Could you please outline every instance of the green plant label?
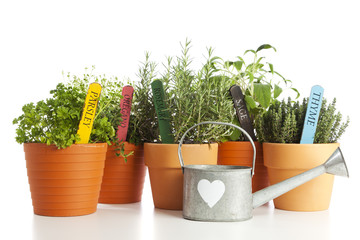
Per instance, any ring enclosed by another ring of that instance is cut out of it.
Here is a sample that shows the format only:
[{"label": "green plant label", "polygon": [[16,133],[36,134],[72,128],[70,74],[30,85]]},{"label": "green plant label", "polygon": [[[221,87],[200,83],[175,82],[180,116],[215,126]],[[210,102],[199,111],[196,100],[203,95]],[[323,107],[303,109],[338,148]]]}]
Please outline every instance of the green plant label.
[{"label": "green plant label", "polygon": [[151,86],[153,95],[153,99],[158,120],[159,125],[160,135],[162,143],[165,143],[170,144],[174,143],[174,140],[171,129],[170,114],[168,110],[167,105],[165,99],[165,94],[163,86],[163,84],[160,80],[156,80],[151,83]]},{"label": "green plant label", "polygon": [[316,85],[312,87],[309,99],[306,113],[304,123],[301,140],[300,139],[300,144],[313,144],[318,120],[321,107],[324,89],[320,86]]},{"label": "green plant label", "polygon": [[100,98],[101,89],[101,85],[97,83],[91,83],[89,87],[88,92],[85,99],[85,104],[82,112],[82,116],[79,124],[79,128],[77,132],[78,133],[80,137],[80,141],[77,141],[76,144],[86,144],[89,142],[90,136],[92,129],[96,111],[99,98]]},{"label": "green plant label", "polygon": [[251,119],[249,115],[248,108],[247,110],[246,104],[243,93],[242,92],[240,86],[236,85],[233,85],[229,90],[233,100],[235,111],[236,109],[236,114],[239,121],[240,125],[251,137],[253,141],[257,141],[255,134],[254,135],[254,130]]},{"label": "green plant label", "polygon": [[122,90],[122,94],[123,98],[120,101],[120,108],[122,121],[121,121],[119,127],[118,125],[117,136],[119,141],[125,141],[127,136],[128,127],[129,127],[130,114],[134,90],[132,86],[124,86]]}]

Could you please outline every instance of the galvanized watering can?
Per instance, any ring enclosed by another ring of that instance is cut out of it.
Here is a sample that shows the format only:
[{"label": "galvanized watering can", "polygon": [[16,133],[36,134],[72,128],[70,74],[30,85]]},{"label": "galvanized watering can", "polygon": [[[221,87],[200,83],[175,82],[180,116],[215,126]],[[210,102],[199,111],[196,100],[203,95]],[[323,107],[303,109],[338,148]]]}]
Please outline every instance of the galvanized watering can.
[{"label": "galvanized watering can", "polygon": [[[252,177],[254,174],[254,170],[256,155],[255,145],[247,132],[234,124],[218,122],[201,122],[188,129],[181,138],[178,150],[179,159],[183,170],[184,176],[183,209],[183,217],[190,220],[207,221],[243,221],[252,218],[252,213],[253,209],[263,204],[324,173],[348,177],[348,171],[342,154],[339,147],[324,164],[281,182],[268,187],[252,194]],[[231,126],[240,130],[250,141],[254,150],[253,161],[253,167],[239,166],[199,165],[184,165],[181,150],[182,143],[187,133],[194,128],[203,124],[211,124]]]}]

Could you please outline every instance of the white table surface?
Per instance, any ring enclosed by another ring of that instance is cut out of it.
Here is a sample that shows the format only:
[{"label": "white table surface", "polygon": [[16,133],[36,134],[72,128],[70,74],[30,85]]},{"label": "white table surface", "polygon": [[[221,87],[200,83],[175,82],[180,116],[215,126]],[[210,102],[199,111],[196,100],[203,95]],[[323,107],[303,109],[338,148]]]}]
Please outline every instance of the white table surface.
[{"label": "white table surface", "polygon": [[[272,202],[254,210],[252,219],[244,222],[232,222],[222,223],[190,221],[183,219],[181,211],[154,209],[152,199],[149,178],[146,179],[142,203],[118,205],[99,204],[97,212],[86,216],[74,217],[48,217],[33,215],[30,194],[28,186],[24,162],[18,160],[12,163],[22,170],[14,173],[19,178],[12,184],[6,184],[2,183],[2,187],[5,192],[1,199],[2,205],[1,218],[2,222],[0,234],[0,239],[72,240],[113,239],[129,240],[144,239],[168,240],[185,239],[261,239],[267,237],[271,239],[359,239],[358,232],[360,225],[359,199],[358,188],[359,179],[355,176],[349,179],[336,177],[331,205],[328,211],[312,212],[293,212],[274,209]],[[7,172],[2,168],[2,174]],[[13,183],[9,179],[7,183]]]}]

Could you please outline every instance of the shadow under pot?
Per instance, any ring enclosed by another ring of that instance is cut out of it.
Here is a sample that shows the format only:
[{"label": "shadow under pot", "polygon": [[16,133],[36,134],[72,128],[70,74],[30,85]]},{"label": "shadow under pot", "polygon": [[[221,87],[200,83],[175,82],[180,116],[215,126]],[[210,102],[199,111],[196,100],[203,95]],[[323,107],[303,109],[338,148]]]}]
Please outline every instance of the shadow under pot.
[{"label": "shadow under pot", "polygon": [[140,202],[142,197],[143,190],[146,173],[146,167],[144,163],[144,151],[142,145],[136,146],[125,141],[124,146],[124,153],[127,154],[133,152],[133,154],[127,157],[127,161],[125,161],[124,157],[116,155],[119,151],[115,145],[108,146],[108,150],[106,156],[104,172],[99,199],[99,203],[116,204],[122,204]]},{"label": "shadow under pot", "polygon": [[[313,168],[325,162],[339,146],[339,143],[321,144],[291,144],[269,143],[263,143],[264,163],[268,170],[270,184],[272,185],[294,176]],[[284,210],[295,211],[317,211],[326,210],[329,208],[334,180],[334,175],[328,174],[323,174],[310,181],[282,195],[274,200],[275,208]]]},{"label": "shadow under pot", "polygon": [[[178,155],[178,144],[145,143],[144,146],[144,157],[145,163],[148,167],[153,199],[154,205],[157,208],[172,210],[182,210],[183,206],[183,174]],[[210,144],[182,144],[182,154],[186,165],[199,164],[217,165],[218,146],[217,142]]]},{"label": "shadow under pot", "polygon": [[105,158],[107,150],[107,143],[89,144],[76,144],[64,149],[59,149],[54,145],[49,145],[38,143],[25,143],[24,147],[27,171],[33,205],[34,213],[38,215],[51,216],[76,216],[94,213],[97,209],[99,194],[103,173]]}]

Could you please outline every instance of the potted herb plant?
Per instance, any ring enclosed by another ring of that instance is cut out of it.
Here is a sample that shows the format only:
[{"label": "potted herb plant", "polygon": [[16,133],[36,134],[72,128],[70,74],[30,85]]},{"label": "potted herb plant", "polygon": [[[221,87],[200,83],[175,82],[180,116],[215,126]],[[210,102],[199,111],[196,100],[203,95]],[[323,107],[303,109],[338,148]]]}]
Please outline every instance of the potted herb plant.
[{"label": "potted herb plant", "polygon": [[[252,184],[254,192],[266,187],[269,185],[267,171],[264,165],[263,160],[262,145],[257,140],[253,129],[254,119],[268,109],[276,100],[285,89],[291,89],[299,96],[298,91],[291,86],[291,81],[285,78],[275,70],[273,64],[268,62],[264,63],[265,57],[259,55],[261,51],[268,49],[276,51],[274,47],[268,44],[263,44],[255,50],[250,49],[245,51],[244,56],[238,56],[236,61],[227,61],[217,68],[226,76],[231,85],[238,85],[242,91],[243,98],[228,100],[234,102],[237,113],[233,113],[233,123],[242,126],[238,119],[244,120],[250,124],[249,128],[250,132],[248,132],[252,137],[256,146],[256,155],[255,174],[253,178]],[[253,150],[250,143],[239,130],[234,130],[231,136],[224,139],[219,145],[218,160],[218,164],[223,165],[235,165],[252,166],[252,160]],[[250,54],[252,54],[249,60],[245,58]]]},{"label": "potted herb plant", "polygon": [[[164,99],[167,106],[165,108],[169,113],[166,119],[169,124],[169,138],[171,141],[166,140],[159,130],[152,137],[149,142],[144,144],[145,156],[145,162],[148,167],[154,203],[155,207],[164,209],[181,210],[182,206],[183,176],[177,153],[178,144],[180,139],[187,129],[200,122],[206,120],[229,122],[231,119],[227,113],[233,111],[232,103],[224,100],[228,98],[226,82],[218,75],[214,66],[218,58],[212,56],[213,50],[208,48],[208,56],[205,64],[203,64],[200,70],[193,70],[191,67],[191,59],[189,55],[190,43],[188,40],[182,47],[182,55],[175,58],[168,58],[167,64],[165,64],[165,72],[159,79],[165,88]],[[182,148],[184,159],[186,164],[217,164],[217,159],[218,142],[222,138],[230,135],[230,130],[222,126],[205,126],[198,128],[185,139],[185,143]],[[147,99],[148,104],[153,108],[147,107],[147,111],[152,110],[149,116],[152,127],[159,128],[158,122],[160,118],[159,114],[154,115],[154,108],[153,99]],[[149,74],[146,79],[148,83],[147,90],[151,97],[155,97],[150,89],[150,85],[156,77],[154,74]]]},{"label": "potted herb plant", "polygon": [[[255,125],[259,140],[263,143],[264,163],[268,170],[269,176],[270,184],[274,184],[312,168],[325,162],[328,158],[339,146],[338,140],[344,132],[349,123],[349,119],[342,123],[342,114],[336,111],[336,98],[329,105],[324,98],[321,107],[318,122],[314,139],[314,144],[299,144],[301,138],[308,101],[306,98],[302,103],[294,102],[289,98],[287,102],[283,101],[277,101],[263,114],[255,119]],[[280,209],[296,211],[314,211],[325,210],[329,207],[333,183],[334,179],[332,175],[324,174],[307,183],[296,188],[274,200],[275,207]]]},{"label": "potted herb plant", "polygon": [[[93,75],[94,65],[91,71],[86,71],[83,76],[73,76],[67,75],[67,84],[78,88],[84,91],[90,82],[99,82],[103,87],[101,95],[101,103],[107,107],[98,113],[98,118],[105,119],[110,123],[116,134],[112,135],[111,142],[108,146],[107,150],[103,176],[101,184],[101,188],[99,196],[99,203],[120,204],[137,202],[141,201],[142,194],[146,172],[143,156],[143,146],[132,144],[126,141],[126,133],[128,126],[123,125],[129,122],[129,113],[131,106],[132,92],[126,91],[130,86],[124,87],[124,81],[120,81],[117,77],[108,77],[104,75]],[[118,134],[122,127],[124,134]],[[131,131],[130,138],[134,133],[136,131]],[[96,132],[96,127],[97,121],[94,124]]]},{"label": "potted herb plant", "polygon": [[[108,106],[105,95],[94,94],[91,105],[83,112],[88,85],[84,83],[83,87],[74,82],[69,84],[59,83],[54,90],[50,91],[52,97],[35,103],[26,104],[22,109],[24,113],[12,122],[17,125],[16,134],[16,141],[24,144],[25,157],[33,205],[35,214],[50,216],[73,216],[89,214],[96,211],[99,196],[99,192],[103,174],[104,163],[108,145],[113,139],[115,135],[115,130],[106,116],[101,116]],[[84,140],[78,133],[80,120],[95,115],[89,143],[75,144]]]}]

